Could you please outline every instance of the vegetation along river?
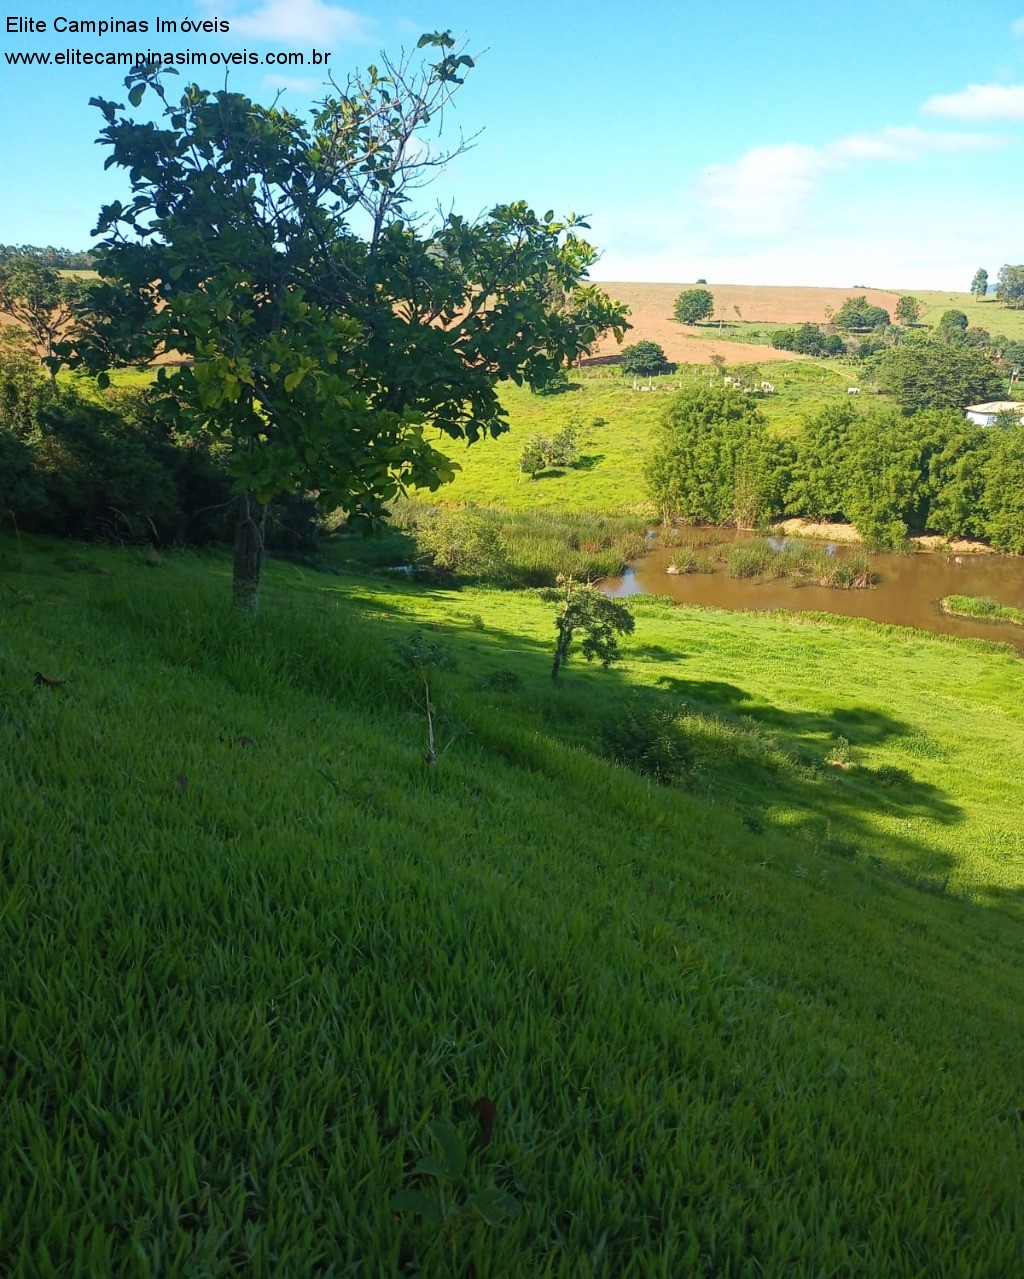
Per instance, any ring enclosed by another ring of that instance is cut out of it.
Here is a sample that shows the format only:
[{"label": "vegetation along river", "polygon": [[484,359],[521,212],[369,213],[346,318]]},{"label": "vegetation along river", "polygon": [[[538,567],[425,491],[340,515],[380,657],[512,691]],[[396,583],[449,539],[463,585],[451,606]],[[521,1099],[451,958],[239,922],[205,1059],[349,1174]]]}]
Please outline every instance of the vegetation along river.
[{"label": "vegetation along river", "polygon": [[[601,586],[610,595],[620,597],[642,593],[668,596],[678,602],[737,610],[764,610],[819,611],[867,618],[884,623],[918,628],[934,632],[1010,643],[1024,653],[1024,627],[1008,623],[986,622],[944,614],[939,601],[950,594],[988,596],[1005,605],[1024,607],[1024,558],[994,554],[967,554],[959,557],[939,551],[908,554],[880,553],[869,556],[876,584],[868,588],[840,589],[780,580],[761,581],[730,576],[723,560],[712,573],[667,573],[678,548],[653,543],[652,549],[618,578],[608,579]],[[712,543],[701,550],[707,556],[721,555],[733,543],[754,539],[754,535],[732,530],[688,529],[696,541]],[[834,547],[836,557],[861,553],[861,548]]]}]

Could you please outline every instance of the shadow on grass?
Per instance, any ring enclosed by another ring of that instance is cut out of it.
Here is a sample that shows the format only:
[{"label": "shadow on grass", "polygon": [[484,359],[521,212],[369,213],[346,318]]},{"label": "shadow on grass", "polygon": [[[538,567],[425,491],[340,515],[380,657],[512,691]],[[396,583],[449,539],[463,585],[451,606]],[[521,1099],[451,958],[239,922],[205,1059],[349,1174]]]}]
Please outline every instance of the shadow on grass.
[{"label": "shadow on grass", "polygon": [[[397,740],[408,733],[410,672],[400,653],[423,654],[440,708],[467,726],[467,742],[484,767],[489,756],[530,772],[559,773],[582,755],[631,769],[648,785],[665,775],[664,803],[677,793],[689,821],[708,822],[715,841],[759,856],[759,839],[770,839],[772,857],[856,860],[939,895],[958,865],[947,851],[929,845],[925,831],[879,829],[873,818],[880,816],[950,825],[961,820],[961,811],[942,790],[899,769],[873,766],[870,749],[913,728],[879,709],[860,705],[819,713],[776,707],[731,682],[665,677],[658,688],[637,687],[622,671],[589,668],[576,651],[557,683],[550,678],[556,608],[550,608],[550,632],[532,618],[533,635],[482,620],[479,600],[444,589],[402,582],[346,580],[305,584],[300,610],[287,580],[268,581],[264,613],[253,629],[229,613],[220,578],[198,583],[184,562],[152,586],[142,570],[107,580],[91,609],[116,617],[120,633],[129,633],[148,665],[176,664],[254,695],[310,695],[349,707],[361,706],[393,727]],[[632,723],[656,735],[666,724],[678,743],[677,772],[652,772],[644,740],[622,739],[621,727]],[[175,580],[190,601],[187,608],[165,589]],[[579,799],[584,808],[602,788],[599,772],[585,783],[599,791]],[[501,594],[488,598],[488,616],[501,618]],[[648,645],[648,655],[680,660],[660,645]]]}]

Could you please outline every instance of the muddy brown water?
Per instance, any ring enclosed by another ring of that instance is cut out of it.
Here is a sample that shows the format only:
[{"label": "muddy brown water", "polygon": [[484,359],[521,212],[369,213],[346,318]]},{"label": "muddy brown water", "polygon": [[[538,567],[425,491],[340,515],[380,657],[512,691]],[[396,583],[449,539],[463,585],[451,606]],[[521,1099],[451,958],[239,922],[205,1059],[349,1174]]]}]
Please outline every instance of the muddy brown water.
[{"label": "muddy brown water", "polygon": [[[991,554],[962,556],[960,561],[941,552],[920,552],[910,555],[874,554],[869,557],[879,582],[874,587],[848,590],[793,584],[786,581],[759,582],[727,576],[724,563],[712,574],[667,574],[667,568],[677,548],[659,546],[654,541],[651,550],[627,570],[626,575],[602,582],[605,592],[617,598],[641,593],[667,596],[679,602],[737,610],[819,611],[858,617],[945,634],[1010,643],[1024,654],[1024,627],[1003,623],[990,623],[948,616],[941,611],[938,601],[950,594],[989,596],[1002,604],[1024,608],[1024,558]],[[723,544],[750,539],[752,535],[729,530],[692,529],[685,536],[687,541],[715,540]],[[698,555],[716,555],[713,545],[698,547]],[[834,550],[839,557],[852,552],[840,546]]]}]

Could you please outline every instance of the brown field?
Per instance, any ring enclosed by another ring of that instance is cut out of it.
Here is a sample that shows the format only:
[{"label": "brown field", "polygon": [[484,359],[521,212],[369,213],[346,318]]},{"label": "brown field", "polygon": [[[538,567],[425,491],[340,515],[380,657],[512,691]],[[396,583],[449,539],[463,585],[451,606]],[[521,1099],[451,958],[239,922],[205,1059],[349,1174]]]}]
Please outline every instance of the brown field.
[{"label": "brown field", "polygon": [[[672,317],[673,304],[680,292],[700,286],[692,284],[597,282],[612,299],[629,304],[633,328],[627,335],[623,344],[644,340],[659,342],[670,360],[689,364],[708,363],[712,354],[720,354],[731,364],[804,358],[794,354],[759,345],[716,341],[711,323],[697,327],[680,325]],[[726,325],[737,320],[735,309],[738,305],[743,322],[772,322],[777,323],[824,322],[826,305],[838,310],[847,297],[865,295],[871,304],[882,306],[893,315],[899,295],[884,290],[781,286],[723,285],[707,284],[715,299],[714,322],[724,318]],[[617,350],[614,340],[606,337],[595,352],[598,358],[615,355]]]},{"label": "brown field", "polygon": [[[716,353],[732,364],[757,363],[801,359],[805,357],[762,345],[717,340],[714,335],[717,322],[723,318],[726,325],[737,323],[735,307],[739,307],[741,321],[782,323],[825,322],[824,308],[829,305],[837,311],[847,297],[865,295],[871,304],[883,306],[893,315],[899,295],[876,289],[708,284],[716,305],[713,322],[698,326],[683,326],[671,318],[675,298],[686,289],[703,286],[688,284],[597,282],[614,299],[630,305],[633,328],[627,334],[623,345],[648,339],[661,345],[672,362],[706,365]],[[612,337],[604,338],[595,352],[595,362],[603,362],[617,355],[619,350]],[[15,323],[12,317],[0,314],[0,323]],[[158,357],[157,362],[173,361],[175,356]]]}]

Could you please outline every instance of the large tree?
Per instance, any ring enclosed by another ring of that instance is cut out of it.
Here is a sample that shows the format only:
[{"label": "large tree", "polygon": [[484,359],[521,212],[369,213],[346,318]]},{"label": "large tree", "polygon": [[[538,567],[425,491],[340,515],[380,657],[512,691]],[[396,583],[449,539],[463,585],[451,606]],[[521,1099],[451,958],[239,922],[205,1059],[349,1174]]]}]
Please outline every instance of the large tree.
[{"label": "large tree", "polygon": [[69,335],[74,326],[75,309],[81,302],[89,285],[79,278],[64,276],[32,254],[13,253],[0,258],[0,312],[7,314],[30,334],[39,355],[46,359],[52,359],[57,344]]},{"label": "large tree", "polygon": [[1024,265],[1016,265],[1006,264],[1001,267],[997,281],[996,296],[1011,309],[1024,309]]},{"label": "large tree", "polygon": [[936,338],[921,338],[910,335],[904,342],[887,350],[879,359],[877,378],[880,388],[893,396],[905,411],[935,408],[963,409],[969,405],[999,397],[1005,392],[1004,379],[983,350],[959,343],[948,343]]},{"label": "large tree", "polygon": [[970,292],[975,296],[982,299],[986,296],[988,285],[988,274],[987,270],[983,268],[979,268],[972,279],[970,287]]},{"label": "large tree", "polygon": [[888,312],[882,307],[868,303],[865,294],[858,297],[848,297],[832,319],[837,328],[847,331],[870,331],[887,326],[892,322]]},{"label": "large tree", "polygon": [[908,327],[915,326],[924,310],[924,304],[912,295],[904,295],[899,298],[895,311],[896,318],[904,325]]},{"label": "large tree", "polygon": [[681,323],[693,325],[711,316],[714,310],[714,297],[710,290],[703,288],[694,288],[679,294],[675,301],[673,310],[674,318]]},{"label": "large tree", "polygon": [[233,598],[245,610],[257,607],[267,503],[278,494],[313,490],[324,504],[370,522],[384,517],[388,501],[411,485],[435,488],[453,475],[454,465],[436,444],[442,437],[473,440],[508,429],[495,386],[502,379],[540,383],[595,340],[593,300],[576,313],[571,302],[596,254],[578,234],[585,222],[535,214],[524,202],[500,205],[474,223],[451,212],[429,227],[413,215],[414,191],[448,157],[429,134],[472,62],[445,32],[422,37],[418,54],[371,68],[321,104],[309,124],[277,106],[263,107],[239,94],[188,86],[177,102],[168,101],[160,72],[139,67],[125,80],[133,108],[154,92],[162,103],[155,122],[136,122],[120,103],[93,99],[105,118],[99,141],[111,149],[107,162],[130,172],[132,201],[110,203],[99,214],[97,267],[102,278],[77,357],[92,365],[149,360],[155,351],[176,352],[187,364],[161,373],[166,411],[179,428],[223,445],[238,494]]},{"label": "large tree", "polygon": [[664,350],[659,344],[649,340],[643,340],[623,348],[621,359],[621,368],[623,376],[650,377],[669,371],[670,366]]}]

